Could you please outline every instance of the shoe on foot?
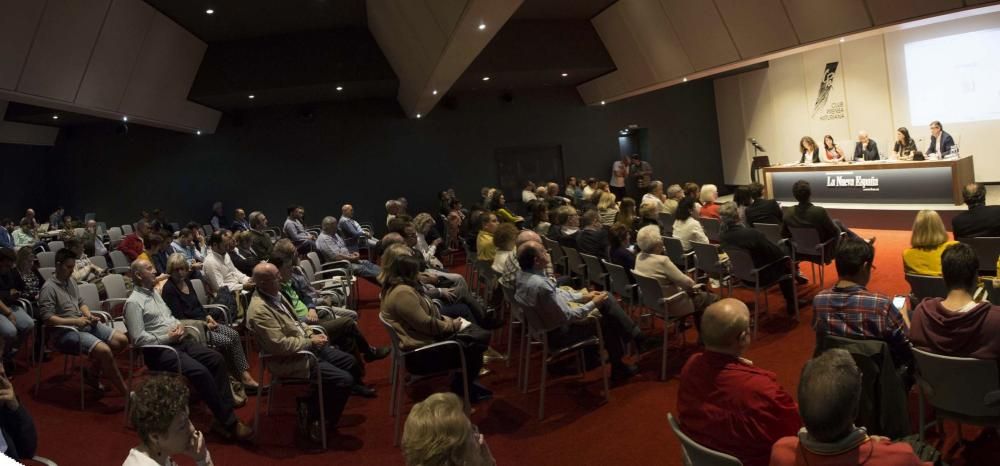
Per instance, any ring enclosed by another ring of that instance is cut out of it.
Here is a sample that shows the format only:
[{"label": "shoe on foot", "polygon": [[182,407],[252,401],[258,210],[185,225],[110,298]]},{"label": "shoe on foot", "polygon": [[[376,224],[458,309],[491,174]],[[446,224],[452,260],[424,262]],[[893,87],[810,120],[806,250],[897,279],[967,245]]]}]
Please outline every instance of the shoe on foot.
[{"label": "shoe on foot", "polygon": [[366,398],[376,398],[376,391],[374,388],[361,384],[356,384],[351,387],[351,391],[352,395],[360,396]]},{"label": "shoe on foot", "polygon": [[232,426],[225,426],[217,421],[213,421],[211,428],[212,431],[221,436],[228,441],[245,441],[249,439],[253,436],[253,429],[241,421],[237,420]]},{"label": "shoe on foot", "polygon": [[391,348],[387,346],[385,347],[370,347],[369,351],[363,355],[365,362],[372,362],[383,359],[388,356],[391,352]]}]

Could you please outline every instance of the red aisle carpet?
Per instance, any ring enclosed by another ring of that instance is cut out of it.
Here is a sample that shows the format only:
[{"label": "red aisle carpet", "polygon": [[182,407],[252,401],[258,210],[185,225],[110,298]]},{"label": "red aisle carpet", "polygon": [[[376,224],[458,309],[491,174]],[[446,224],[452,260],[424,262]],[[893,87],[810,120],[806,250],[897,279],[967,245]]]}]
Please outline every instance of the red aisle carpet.
[{"label": "red aisle carpet", "polygon": [[[500,465],[680,465],[679,444],[666,423],[666,412],[675,410],[679,368],[693,347],[689,345],[683,355],[674,345],[670,352],[668,381],[659,382],[659,351],[648,352],[641,360],[642,374],[622,385],[612,387],[612,402],[603,405],[599,379],[593,372],[584,380],[568,376],[549,383],[545,421],[537,421],[537,389],[523,396],[515,386],[516,359],[510,370],[501,363],[492,363],[493,374],[484,377],[483,383],[496,391],[494,400],[475,406],[474,419]],[[262,417],[257,444],[244,446],[224,443],[209,434],[209,447],[217,466],[336,464],[358,466],[404,465],[400,450],[392,446],[392,419],[389,415],[388,361],[368,365],[367,382],[376,385],[380,395],[375,399],[351,398],[337,436],[332,434],[329,452],[309,453],[295,446],[294,387],[281,389],[270,417]],[[88,395],[87,410],[79,411],[79,378],[62,376],[63,356],[57,356],[43,367],[43,389],[37,398],[33,396],[34,372],[20,366],[14,384],[38,425],[40,441],[39,454],[64,465],[119,465],[137,440],[136,432],[124,426],[122,397],[110,397],[100,400]],[[814,337],[809,326],[813,311],[807,306],[799,323],[780,317],[784,303],[777,290],[770,295],[771,318],[764,319],[748,356],[758,365],[776,372],[781,383],[794,394],[800,370],[813,351]],[[903,278],[900,254],[909,241],[909,231],[860,231],[861,236],[878,235],[876,269],[870,288],[892,295],[909,291]],[[956,442],[956,424],[948,422],[946,440],[937,444],[952,466],[1000,464],[1000,442],[993,436],[961,448]],[[388,339],[377,319],[376,289],[363,281],[361,326],[375,344],[387,344]],[[192,415],[198,428],[207,429],[209,419],[200,404],[194,406]],[[247,406],[237,412],[248,423],[253,420],[255,398],[250,397]],[[964,438],[973,441],[980,431],[966,426]],[[539,376],[537,359],[533,365],[533,384],[537,386]],[[832,285],[836,274],[832,266],[827,271],[827,283]],[[815,294],[816,286],[809,286],[799,292]],[[736,293],[748,301],[753,293]],[[693,332],[688,332],[688,341],[693,343]],[[182,458],[180,465],[194,464]],[[917,418],[914,404],[912,418]]]}]

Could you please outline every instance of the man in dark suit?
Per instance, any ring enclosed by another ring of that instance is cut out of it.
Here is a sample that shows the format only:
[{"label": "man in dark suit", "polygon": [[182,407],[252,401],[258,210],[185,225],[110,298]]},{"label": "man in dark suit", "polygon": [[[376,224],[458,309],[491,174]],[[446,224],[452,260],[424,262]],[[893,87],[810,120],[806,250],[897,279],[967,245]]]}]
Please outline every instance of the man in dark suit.
[{"label": "man in dark suit", "polygon": [[952,149],[955,144],[951,135],[943,131],[943,127],[939,121],[934,121],[930,123],[931,138],[929,148],[925,151],[925,155],[938,154],[939,157],[944,157]]},{"label": "man in dark suit", "polygon": [[1000,206],[986,206],[986,191],[984,185],[977,183],[970,183],[963,188],[963,198],[969,210],[956,215],[952,221],[952,229],[955,238],[992,237],[1000,237]]},{"label": "man in dark suit", "polygon": [[866,131],[860,131],[858,137],[858,142],[856,143],[853,160],[860,160],[871,161],[880,159],[879,152],[876,141],[871,139]]},{"label": "man in dark suit", "polygon": [[780,225],[782,222],[782,212],[780,206],[776,200],[763,198],[765,187],[759,183],[751,183],[749,187],[752,201],[751,205],[747,206],[745,212],[746,224],[752,227],[754,223],[763,223]]},{"label": "man in dark suit", "polygon": [[[837,236],[842,232],[846,233],[848,237],[856,238],[860,237],[837,221],[832,219],[823,207],[813,205],[810,201],[811,197],[811,186],[806,180],[799,180],[793,186],[793,195],[799,203],[784,214],[782,232],[784,238],[791,238],[789,228],[814,228],[818,231],[820,241],[825,242]],[[825,252],[825,257],[832,258],[837,245],[836,241],[830,243]],[[875,237],[867,240],[870,244],[874,243]]]},{"label": "man in dark suit", "polygon": [[581,219],[580,223],[583,227],[577,234],[576,242],[578,247],[578,252],[594,256],[598,258],[607,260],[610,246],[608,233],[600,222],[599,214],[596,210],[591,209],[585,212]]},{"label": "man in dark suit", "polygon": [[[754,267],[760,267],[788,256],[782,249],[767,239],[760,231],[745,227],[740,221],[736,205],[730,201],[720,206],[720,218],[723,224],[723,228],[719,238],[721,248],[725,250],[731,248],[741,249],[747,251],[751,257]],[[796,296],[794,286],[791,280],[782,280],[779,285],[786,303],[786,310],[790,316],[795,314],[795,304]],[[790,259],[784,264],[777,264],[762,271],[760,278],[761,282],[768,282],[792,270],[792,264]]]}]

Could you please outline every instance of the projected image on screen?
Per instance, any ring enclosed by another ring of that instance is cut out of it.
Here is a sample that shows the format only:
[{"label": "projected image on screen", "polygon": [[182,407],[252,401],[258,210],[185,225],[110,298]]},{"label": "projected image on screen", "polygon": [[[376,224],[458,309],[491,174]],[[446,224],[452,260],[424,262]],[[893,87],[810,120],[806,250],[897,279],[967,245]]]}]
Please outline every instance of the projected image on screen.
[{"label": "projected image on screen", "polygon": [[1000,35],[1000,29],[989,29],[947,36],[904,44],[911,124],[915,126],[925,125],[934,120],[950,123],[1000,119]]}]

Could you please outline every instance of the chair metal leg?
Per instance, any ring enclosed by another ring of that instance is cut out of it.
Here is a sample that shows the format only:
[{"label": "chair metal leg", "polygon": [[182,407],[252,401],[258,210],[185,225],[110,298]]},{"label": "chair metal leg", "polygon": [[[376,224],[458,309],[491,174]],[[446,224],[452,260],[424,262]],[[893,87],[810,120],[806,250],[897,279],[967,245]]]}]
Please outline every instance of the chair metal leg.
[{"label": "chair metal leg", "polygon": [[513,330],[514,320],[512,316],[508,319],[507,332],[507,344],[505,358],[505,366],[509,368],[511,365],[511,356],[513,353],[512,349],[513,339]]},{"label": "chair metal leg", "polygon": [[[254,421],[253,427],[255,436],[259,433],[260,399],[263,398],[259,392],[257,397],[256,395]],[[260,359],[259,364],[260,366],[258,379],[262,389],[267,386],[266,385],[264,361]],[[268,405],[270,405],[270,395],[268,395]],[[268,389],[269,394],[273,390]]]},{"label": "chair metal leg", "polygon": [[[528,391],[530,376],[530,367],[531,345],[530,337],[526,342],[525,346],[524,359],[524,380],[522,389],[522,393],[527,393]],[[544,360],[544,354],[543,357]]]},{"label": "chair metal leg", "polygon": [[663,341],[661,359],[661,368],[660,379],[661,381],[666,380],[666,373],[668,350],[668,330],[669,328],[667,315],[665,314],[663,329]]},{"label": "chair metal leg", "polygon": [[[760,318],[760,308],[759,304],[760,300],[759,298],[760,294],[759,283],[755,281],[754,286],[754,316],[752,333],[752,337],[756,340],[757,332],[758,322]],[[765,303],[766,301],[766,295],[765,297]]]},{"label": "chair metal leg", "polygon": [[317,371],[318,400],[320,415],[320,426],[322,438],[322,446],[323,450],[327,450],[327,431],[325,411],[325,398],[323,389],[322,372],[317,368],[316,373]]},{"label": "chair metal leg", "polygon": [[390,404],[390,416],[397,416],[397,407],[396,402],[397,394],[398,372],[398,361],[394,350],[391,356],[390,378],[392,390]]},{"label": "chair metal leg", "polygon": [[400,382],[394,385],[393,402],[393,409],[395,413],[394,418],[394,446],[399,446],[400,438],[400,425],[402,416],[400,413],[401,409],[400,405],[402,396],[398,391],[403,389],[404,383],[401,382],[402,378],[402,374],[398,374],[397,377]]},{"label": "chair metal leg", "polygon": [[544,407],[547,371],[547,360],[546,356],[548,353],[548,348],[547,337],[543,342],[543,347],[541,361],[541,381],[539,399],[538,418],[540,420],[544,419]]}]

